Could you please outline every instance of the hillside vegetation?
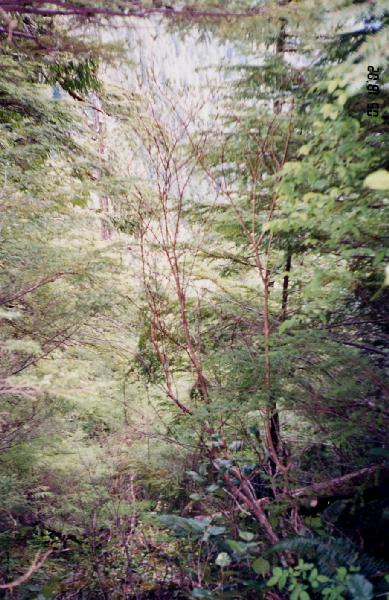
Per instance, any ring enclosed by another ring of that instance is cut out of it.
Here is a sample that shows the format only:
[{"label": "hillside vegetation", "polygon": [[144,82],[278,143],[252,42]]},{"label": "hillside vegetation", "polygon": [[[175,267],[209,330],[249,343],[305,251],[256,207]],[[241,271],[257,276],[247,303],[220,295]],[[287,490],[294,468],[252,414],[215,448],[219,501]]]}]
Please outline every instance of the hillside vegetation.
[{"label": "hillside vegetation", "polygon": [[[149,1],[2,0],[0,8],[0,597],[9,600],[141,600],[162,599],[367,600],[389,598],[388,317],[387,213],[389,184],[388,135],[387,4],[381,0],[256,0],[200,1],[195,4]],[[164,62],[163,49],[173,38],[176,55],[187,48],[188,71],[183,82],[174,79],[174,64]],[[198,47],[211,61],[194,74],[189,54]],[[147,61],[147,44],[158,37],[156,64]],[[210,64],[226,50],[220,65]]]}]

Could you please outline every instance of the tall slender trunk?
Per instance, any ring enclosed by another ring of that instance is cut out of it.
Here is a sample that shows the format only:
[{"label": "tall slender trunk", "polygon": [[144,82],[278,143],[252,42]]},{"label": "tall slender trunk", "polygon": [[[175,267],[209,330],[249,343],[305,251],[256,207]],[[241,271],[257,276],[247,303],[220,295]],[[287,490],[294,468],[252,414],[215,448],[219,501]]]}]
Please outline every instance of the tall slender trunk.
[{"label": "tall slender trunk", "polygon": [[[263,328],[265,360],[265,383],[268,394],[267,406],[265,413],[265,436],[267,448],[269,454],[268,465],[270,474],[274,475],[281,471],[285,474],[287,470],[285,463],[285,453],[280,428],[280,422],[277,404],[277,400],[272,390],[270,352],[270,324],[269,303],[270,297],[269,274],[268,268],[266,264],[263,280],[264,288],[264,321]],[[285,51],[286,32],[287,20],[284,18],[280,18],[281,26],[275,42],[275,53],[279,54]],[[274,100],[273,107],[273,111],[275,115],[281,114],[283,103],[282,96]],[[284,310],[284,300],[286,312],[288,292],[288,279],[284,279],[282,305],[282,310]],[[289,0],[285,2],[280,2],[280,4],[288,3]],[[287,267],[288,272],[290,268],[290,263]]]},{"label": "tall slender trunk", "polygon": [[286,320],[287,316],[288,301],[289,293],[289,274],[291,269],[292,263],[291,264],[292,258],[292,253],[289,248],[286,255],[285,268],[285,272],[283,281],[282,296],[282,306],[281,319],[282,321]]},{"label": "tall slender trunk", "polygon": [[[111,239],[111,230],[107,221],[106,216],[109,211],[109,199],[107,195],[99,195],[99,206],[101,213],[100,223],[101,239],[105,241]],[[104,159],[105,151],[104,135],[105,129],[103,119],[99,110],[94,110],[94,126],[98,139],[98,152],[102,160]],[[95,99],[95,104],[98,109],[100,108],[100,103],[98,98]],[[102,170],[98,169],[97,174],[97,178],[100,179]]]},{"label": "tall slender trunk", "polygon": [[[287,22],[285,18],[280,19],[281,23],[280,30],[276,39],[275,50],[276,54],[284,53],[285,49],[286,33],[286,28]],[[273,110],[274,114],[279,114],[282,110],[283,101],[281,97],[279,97],[274,100],[273,106]]]},{"label": "tall slender trunk", "polygon": [[268,463],[270,475],[274,475],[280,472],[285,472],[286,468],[283,462],[284,455],[283,446],[280,429],[280,423],[277,405],[277,401],[272,390],[270,350],[270,318],[269,301],[270,297],[269,274],[267,268],[264,278],[264,305],[263,324],[264,346],[265,380],[265,386],[268,393],[267,405],[265,411],[265,434],[266,444],[269,455]]}]

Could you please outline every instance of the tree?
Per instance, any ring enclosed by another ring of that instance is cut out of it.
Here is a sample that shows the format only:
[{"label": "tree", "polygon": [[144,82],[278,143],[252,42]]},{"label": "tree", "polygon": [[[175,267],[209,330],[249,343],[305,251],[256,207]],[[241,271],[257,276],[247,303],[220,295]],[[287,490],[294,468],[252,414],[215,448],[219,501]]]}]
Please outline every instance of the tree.
[{"label": "tree", "polygon": [[[386,352],[384,215],[387,174],[384,159],[387,95],[383,86],[377,98],[376,114],[367,115],[365,82],[385,80],[381,56],[386,18],[381,3],[270,2],[266,6],[201,2],[196,8],[151,4],[22,3],[4,5],[2,64],[8,67],[0,87],[2,192],[1,285],[1,459],[0,463],[2,590],[11,585],[17,599],[39,594],[67,600],[82,593],[85,598],[222,597],[256,598],[265,589],[294,600],[346,594],[369,599],[387,592],[386,565],[362,554],[362,549],[383,559],[387,548],[381,534],[385,524],[387,463]],[[98,68],[116,53],[111,44],[98,45],[94,24],[107,27],[127,9],[126,16],[170,15],[169,27],[185,35],[189,28],[232,42],[250,59],[229,71],[229,80],[198,103],[159,82],[154,72],[142,89],[123,89]],[[204,119],[203,102],[214,108],[215,120]],[[100,208],[91,204],[91,195],[102,200]]]}]

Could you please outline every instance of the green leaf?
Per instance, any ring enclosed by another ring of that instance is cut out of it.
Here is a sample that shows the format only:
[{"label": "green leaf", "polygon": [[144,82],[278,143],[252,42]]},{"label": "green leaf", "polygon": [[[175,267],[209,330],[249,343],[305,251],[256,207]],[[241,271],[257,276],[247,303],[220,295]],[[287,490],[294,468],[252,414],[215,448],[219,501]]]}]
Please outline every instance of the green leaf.
[{"label": "green leaf", "polygon": [[337,101],[340,106],[345,106],[343,105],[347,102],[348,96],[349,95],[345,92],[343,92],[338,96]]},{"label": "green leaf", "polygon": [[193,480],[199,483],[203,483],[204,482],[204,478],[200,476],[197,472],[193,471],[186,471],[186,474]]},{"label": "green leaf", "polygon": [[158,519],[164,527],[171,529],[178,535],[183,536],[193,534],[199,534],[203,533],[208,526],[210,521],[209,519],[202,520],[202,521],[190,518],[186,518],[180,517],[176,515],[167,515],[169,514],[159,516]]},{"label": "green leaf", "polygon": [[191,596],[192,598],[201,599],[213,599],[214,595],[209,591],[205,589],[201,588],[196,588],[192,591]]},{"label": "green leaf", "polygon": [[290,600],[298,600],[300,595],[300,586],[298,587],[296,587],[292,592],[290,596]]},{"label": "green leaf", "polygon": [[189,498],[194,501],[198,501],[201,500],[202,497],[201,494],[197,493],[193,493],[189,495]]},{"label": "green leaf", "polygon": [[328,88],[327,88],[329,93],[332,94],[339,86],[340,80],[338,79],[334,79],[329,81]]},{"label": "green leaf", "polygon": [[278,584],[279,590],[282,590],[285,586],[287,584],[288,578],[288,571],[286,570],[282,570],[281,576],[280,576]]},{"label": "green leaf", "polygon": [[310,153],[311,149],[311,146],[308,144],[302,145],[298,152],[298,155],[302,156],[306,156]]},{"label": "green leaf", "polygon": [[205,492],[210,493],[212,493],[220,489],[218,485],[214,484],[211,484],[205,488]]},{"label": "green leaf", "polygon": [[248,542],[252,541],[255,535],[254,533],[246,531],[239,530],[239,537],[245,541]]},{"label": "green leaf", "polygon": [[224,526],[213,526],[208,529],[208,533],[211,535],[216,536],[225,533],[226,529]]},{"label": "green leaf", "polygon": [[338,109],[332,104],[327,104],[329,103],[325,104],[324,104],[320,110],[320,111],[323,115],[326,118],[330,118],[331,120],[335,120],[339,114]]},{"label": "green leaf", "polygon": [[227,544],[232,551],[238,554],[242,554],[244,551],[246,547],[245,545],[240,542],[233,540],[227,540]]},{"label": "green leaf", "polygon": [[353,600],[370,600],[373,596],[373,585],[363,575],[359,574],[354,574],[348,576],[346,584],[349,591],[352,596]]},{"label": "green leaf", "polygon": [[267,583],[268,588],[269,587],[272,587],[278,584],[279,576],[275,574],[275,575],[272,576]]},{"label": "green leaf", "polygon": [[347,576],[347,570],[345,567],[341,566],[342,567],[337,568],[337,577],[338,581],[344,582]]},{"label": "green leaf", "polygon": [[362,185],[371,189],[378,190],[389,190],[389,172],[384,169],[379,169],[366,177]]},{"label": "green leaf", "polygon": [[261,557],[259,557],[253,562],[252,567],[255,572],[259,575],[265,576],[270,570],[270,565],[269,561]]},{"label": "green leaf", "polygon": [[227,566],[231,563],[231,559],[228,553],[224,552],[220,552],[222,553],[219,553],[215,561],[215,564],[222,568]]}]

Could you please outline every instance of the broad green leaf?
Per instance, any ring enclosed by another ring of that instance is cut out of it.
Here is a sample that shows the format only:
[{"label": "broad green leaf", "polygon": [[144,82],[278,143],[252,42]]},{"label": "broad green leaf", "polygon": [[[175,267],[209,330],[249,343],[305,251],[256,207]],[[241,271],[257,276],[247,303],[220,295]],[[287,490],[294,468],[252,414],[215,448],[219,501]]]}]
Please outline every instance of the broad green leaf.
[{"label": "broad green leaf", "polygon": [[311,149],[311,146],[308,144],[304,144],[306,145],[301,146],[298,152],[299,155],[302,156],[306,156],[310,153]]},{"label": "broad green leaf", "polygon": [[279,578],[279,576],[275,574],[269,579],[266,585],[269,587],[272,587],[278,584]]},{"label": "broad green leaf", "polygon": [[300,595],[300,586],[299,586],[293,590],[290,596],[290,600],[298,600]]},{"label": "broad green leaf", "polygon": [[254,538],[255,534],[251,532],[239,530],[239,537],[245,541],[248,542],[252,541]]},{"label": "broad green leaf", "polygon": [[341,105],[339,106],[345,106],[343,105],[347,102],[348,96],[349,95],[345,92],[342,92],[338,97],[337,99],[337,103]]},{"label": "broad green leaf", "polygon": [[245,551],[246,547],[245,544],[242,543],[234,540],[227,540],[227,544],[233,552],[238,553],[236,554],[241,554]]},{"label": "broad green leaf", "polygon": [[384,169],[379,169],[366,177],[363,184],[365,188],[366,187],[376,190],[389,190],[389,172]]},{"label": "broad green leaf", "polygon": [[327,104],[324,104],[320,110],[320,111],[323,115],[326,118],[330,118],[331,120],[335,120],[338,116],[339,113],[337,107],[332,104]]},{"label": "broad green leaf", "polygon": [[231,563],[231,559],[228,553],[224,552],[220,552],[222,553],[219,553],[215,561],[215,564],[222,568],[227,566]]},{"label": "broad green leaf", "polygon": [[225,533],[226,529],[224,526],[211,526],[213,527],[209,527],[208,532],[211,535],[216,536]]},{"label": "broad green leaf", "polygon": [[259,557],[253,562],[252,567],[255,572],[259,575],[265,576],[270,570],[270,565],[269,561],[261,557]]},{"label": "broad green leaf", "polygon": [[331,94],[342,84],[342,80],[341,80],[338,78],[337,78],[329,81],[328,86],[327,88],[329,93]]}]

